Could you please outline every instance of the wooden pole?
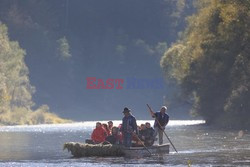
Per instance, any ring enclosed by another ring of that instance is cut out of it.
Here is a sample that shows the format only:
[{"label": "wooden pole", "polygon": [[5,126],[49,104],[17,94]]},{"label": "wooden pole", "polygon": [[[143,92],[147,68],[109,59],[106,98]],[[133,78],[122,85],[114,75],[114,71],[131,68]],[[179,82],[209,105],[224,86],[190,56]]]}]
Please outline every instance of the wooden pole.
[{"label": "wooden pole", "polygon": [[135,136],[140,142],[143,146],[150,154],[151,156],[151,153],[145,145],[137,135],[137,134],[133,132],[133,133]]},{"label": "wooden pole", "polygon": [[[172,146],[173,146],[174,150],[178,153],[178,152],[173,144],[164,130],[159,121],[155,116],[155,119],[157,123],[163,131],[165,135],[169,141]],[[149,109],[150,113],[152,116],[155,115],[150,106],[147,104],[147,106]]]}]

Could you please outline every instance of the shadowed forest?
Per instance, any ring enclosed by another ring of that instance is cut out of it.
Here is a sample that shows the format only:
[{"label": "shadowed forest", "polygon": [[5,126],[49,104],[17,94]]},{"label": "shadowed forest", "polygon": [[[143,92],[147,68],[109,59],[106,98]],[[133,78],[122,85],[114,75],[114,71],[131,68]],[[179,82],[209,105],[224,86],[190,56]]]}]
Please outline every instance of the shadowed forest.
[{"label": "shadowed forest", "polygon": [[[0,0],[0,123],[5,125],[51,123],[62,123],[71,120],[79,121],[84,120],[121,119],[123,106],[129,106],[137,119],[150,119],[145,103],[150,103],[156,111],[162,105],[168,105],[171,119],[188,119],[201,118],[206,120],[207,124],[223,127],[236,128],[246,128],[250,126],[249,113],[250,63],[249,51],[250,33],[250,0],[244,0],[186,0],[173,1],[169,0],[122,1],[112,0],[108,1],[88,0],[84,1],[78,0]],[[164,78],[164,88],[160,89],[86,90],[86,77],[109,78],[122,78],[126,81],[128,77],[143,78]],[[63,119],[58,116],[69,119]]]}]

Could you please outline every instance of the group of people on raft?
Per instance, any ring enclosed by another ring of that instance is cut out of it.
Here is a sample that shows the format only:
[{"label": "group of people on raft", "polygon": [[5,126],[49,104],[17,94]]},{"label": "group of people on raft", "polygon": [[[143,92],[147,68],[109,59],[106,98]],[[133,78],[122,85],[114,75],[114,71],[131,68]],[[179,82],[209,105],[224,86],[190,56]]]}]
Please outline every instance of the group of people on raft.
[{"label": "group of people on raft", "polygon": [[121,123],[118,127],[114,126],[112,121],[110,121],[106,124],[103,124],[99,122],[96,123],[96,127],[93,131],[91,135],[91,140],[86,141],[87,143],[92,144],[107,143],[123,145],[126,147],[139,146],[151,146],[153,145],[157,135],[159,140],[159,145],[163,144],[163,135],[165,128],[169,121],[169,117],[167,113],[166,114],[167,108],[166,106],[162,106],[159,112],[151,113],[153,118],[155,118],[154,126],[153,127],[155,128],[152,128],[150,123],[148,122],[139,126],[137,126],[136,118],[132,115],[131,111],[129,108],[125,107],[123,111],[124,116],[122,120],[122,125]]}]

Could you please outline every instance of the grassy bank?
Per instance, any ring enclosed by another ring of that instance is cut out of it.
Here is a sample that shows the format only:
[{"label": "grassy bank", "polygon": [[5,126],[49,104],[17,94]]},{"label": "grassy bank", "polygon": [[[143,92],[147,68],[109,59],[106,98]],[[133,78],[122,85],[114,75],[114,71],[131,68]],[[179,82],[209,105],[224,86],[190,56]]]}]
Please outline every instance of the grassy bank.
[{"label": "grassy bank", "polygon": [[61,118],[57,115],[48,111],[48,107],[47,106],[43,106],[38,109],[34,111],[29,110],[25,108],[16,108],[11,111],[5,111],[0,114],[0,125],[26,125],[45,124],[49,124],[68,123],[73,122],[73,121]]}]

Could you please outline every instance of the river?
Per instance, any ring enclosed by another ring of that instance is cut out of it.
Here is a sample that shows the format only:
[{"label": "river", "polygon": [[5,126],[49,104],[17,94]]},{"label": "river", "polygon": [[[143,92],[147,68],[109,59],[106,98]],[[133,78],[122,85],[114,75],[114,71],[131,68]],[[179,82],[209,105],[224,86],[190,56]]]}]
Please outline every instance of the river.
[{"label": "river", "polygon": [[[89,138],[95,125],[95,121],[55,125],[43,125],[21,126],[4,126],[0,127],[0,166],[28,166],[32,167],[57,166],[80,166],[84,167],[91,166],[155,166],[204,166],[250,166],[250,133],[247,131],[242,131],[224,130],[212,129],[203,125],[204,121],[184,121],[172,120],[166,128],[166,132],[178,151],[176,154],[172,147],[169,154],[158,156],[156,155],[144,158],[140,157],[129,158],[123,157],[98,157],[76,158],[72,158],[71,154],[62,149],[65,142],[83,142],[87,138]],[[114,121],[115,126],[121,123],[118,121]],[[139,124],[146,121],[138,121]],[[166,137],[163,141],[168,142]]]}]

